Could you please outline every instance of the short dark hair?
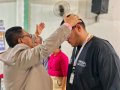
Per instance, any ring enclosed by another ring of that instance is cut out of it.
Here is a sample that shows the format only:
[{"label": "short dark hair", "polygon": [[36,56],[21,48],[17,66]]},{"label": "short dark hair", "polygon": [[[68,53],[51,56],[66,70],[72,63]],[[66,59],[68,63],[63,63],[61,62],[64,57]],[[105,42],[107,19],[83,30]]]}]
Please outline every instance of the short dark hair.
[{"label": "short dark hair", "polygon": [[16,27],[12,27],[7,30],[5,34],[5,37],[7,42],[9,46],[9,47],[13,48],[14,46],[18,44],[18,39],[21,37],[22,33],[22,27],[18,26],[14,26]]},{"label": "short dark hair", "polygon": [[[64,24],[64,20],[63,19],[60,25]],[[68,18],[71,14],[68,14],[70,15],[67,15]]]},{"label": "short dark hair", "polygon": [[79,24],[85,29],[86,27],[84,21],[82,19],[78,19],[80,20]]},{"label": "short dark hair", "polygon": [[[80,24],[85,30],[86,27],[84,21],[82,19],[78,19],[81,21],[77,23]],[[60,25],[64,24],[64,20],[63,19]],[[71,16],[69,15],[71,14],[67,15],[67,17]]]}]

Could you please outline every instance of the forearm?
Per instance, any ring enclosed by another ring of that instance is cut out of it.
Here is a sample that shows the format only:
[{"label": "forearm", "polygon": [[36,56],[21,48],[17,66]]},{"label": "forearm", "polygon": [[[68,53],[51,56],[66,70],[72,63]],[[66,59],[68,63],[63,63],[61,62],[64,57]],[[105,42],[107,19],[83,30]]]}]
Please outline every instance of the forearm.
[{"label": "forearm", "polygon": [[66,83],[67,77],[63,77],[62,84],[62,90],[66,90]]},{"label": "forearm", "polygon": [[[70,31],[68,27],[63,25],[64,26],[62,26],[55,31],[49,38],[47,38],[41,46],[41,55],[43,56],[43,60],[45,56],[46,57],[45,51],[46,52],[47,51],[48,56],[50,53],[51,53],[57,48],[66,40],[68,39],[66,38],[70,35],[71,29]],[[45,49],[46,49],[47,50],[45,50]],[[44,51],[43,52],[43,50],[44,50]]]},{"label": "forearm", "polygon": [[44,41],[44,43],[35,47],[30,49],[28,46],[24,45],[19,46],[18,44],[16,47],[17,49],[17,46],[20,47],[26,47],[22,49],[21,48],[22,52],[19,56],[22,61],[20,61],[20,63],[23,67],[21,68],[28,68],[37,64],[38,63],[40,62],[38,61],[45,59],[43,58],[50,56],[48,55],[54,51],[54,50],[60,46],[63,41],[65,41],[70,33],[70,32],[69,28],[65,26],[62,26],[56,30],[53,34]]}]

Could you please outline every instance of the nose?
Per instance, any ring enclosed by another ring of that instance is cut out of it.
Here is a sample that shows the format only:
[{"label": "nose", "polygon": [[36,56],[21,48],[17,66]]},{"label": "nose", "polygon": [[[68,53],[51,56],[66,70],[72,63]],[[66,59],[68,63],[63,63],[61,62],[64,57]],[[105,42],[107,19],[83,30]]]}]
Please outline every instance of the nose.
[{"label": "nose", "polygon": [[67,40],[67,42],[70,38],[70,35],[68,35]]}]

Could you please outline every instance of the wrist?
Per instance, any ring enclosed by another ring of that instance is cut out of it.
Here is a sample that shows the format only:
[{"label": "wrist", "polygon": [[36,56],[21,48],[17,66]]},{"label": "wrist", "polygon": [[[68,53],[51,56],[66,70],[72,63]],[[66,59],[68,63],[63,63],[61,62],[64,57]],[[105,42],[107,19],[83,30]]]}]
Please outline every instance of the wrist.
[{"label": "wrist", "polygon": [[71,30],[72,30],[72,26],[68,23],[67,23],[62,24],[66,26]]}]

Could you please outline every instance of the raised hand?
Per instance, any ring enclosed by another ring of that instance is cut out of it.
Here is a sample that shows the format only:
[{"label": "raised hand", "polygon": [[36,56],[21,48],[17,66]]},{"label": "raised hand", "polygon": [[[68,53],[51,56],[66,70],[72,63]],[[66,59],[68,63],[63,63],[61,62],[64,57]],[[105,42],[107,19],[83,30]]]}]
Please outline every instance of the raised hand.
[{"label": "raised hand", "polygon": [[67,23],[71,25],[71,26],[75,26],[79,21],[80,23],[79,17],[78,16],[74,14],[70,14],[69,16],[65,16],[64,19],[65,23]]},{"label": "raised hand", "polygon": [[36,36],[40,35],[42,31],[45,27],[45,24],[43,23],[38,24],[36,26],[36,30],[35,34]]}]

